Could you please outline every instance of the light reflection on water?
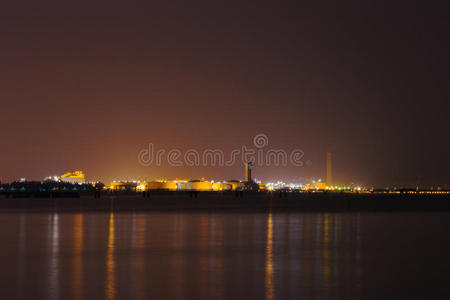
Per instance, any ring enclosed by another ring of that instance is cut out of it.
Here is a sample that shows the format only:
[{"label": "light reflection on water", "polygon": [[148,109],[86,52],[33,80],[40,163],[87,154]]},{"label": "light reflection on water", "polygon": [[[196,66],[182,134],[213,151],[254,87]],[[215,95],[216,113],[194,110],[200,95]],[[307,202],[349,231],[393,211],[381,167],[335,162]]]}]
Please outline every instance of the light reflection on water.
[{"label": "light reflection on water", "polygon": [[274,299],[274,285],[273,287],[274,279],[274,273],[273,250],[273,226],[272,213],[269,213],[267,225],[267,234],[266,259],[265,290],[266,290],[265,295],[265,300],[270,300]]},{"label": "light reflection on water", "polygon": [[135,260],[136,270],[134,276],[136,284],[136,289],[137,295],[136,299],[140,300],[145,298],[143,292],[145,288],[145,257],[143,253],[145,248],[145,244],[146,240],[145,239],[146,217],[141,214],[134,214],[133,217],[137,223],[137,229],[134,233],[136,244],[136,253]]},{"label": "light reflection on water", "polygon": [[[442,293],[441,277],[445,278],[445,268],[438,278],[411,271],[411,266],[419,265],[422,269],[431,268],[429,260],[434,258],[442,265],[450,260],[436,254],[435,249],[450,250],[441,222],[450,223],[447,215],[405,214],[359,214],[319,213],[311,214],[268,213],[268,214],[165,213],[69,213],[0,214],[4,226],[0,233],[4,245],[0,248],[2,291],[6,298],[28,299],[36,294],[48,299],[319,299],[373,298],[385,294],[378,288],[380,284],[388,285],[391,271],[397,278],[403,276],[406,280],[389,289],[389,292],[403,294],[410,281],[434,286],[434,282]],[[399,261],[415,258],[408,270]],[[409,244],[407,253],[399,245]],[[427,257],[427,261],[417,261],[418,257]],[[26,276],[31,273],[39,273],[38,277]],[[426,280],[430,277],[434,278],[433,283]],[[411,296],[422,295],[416,291]]]},{"label": "light reflection on water", "polygon": [[114,255],[115,247],[115,240],[114,217],[114,212],[110,212],[109,225],[108,242],[106,260],[106,272],[105,291],[105,295],[107,300],[114,300],[116,295],[116,289],[115,266],[115,259]]},{"label": "light reflection on water", "polygon": [[49,234],[48,234],[50,245],[50,256],[49,273],[48,271],[49,279],[49,286],[48,290],[50,299],[58,299],[59,295],[59,254],[59,230],[60,232],[59,223],[59,215],[55,213],[48,216],[49,220]]},{"label": "light reflection on water", "polygon": [[174,287],[171,291],[171,297],[174,299],[182,299],[184,294],[184,288],[183,275],[185,267],[184,257],[177,252],[182,251],[184,245],[184,220],[183,215],[176,215],[174,218],[174,224],[173,231],[174,229],[173,240],[173,248],[176,254],[172,256],[171,263],[171,269],[173,273],[173,279]]},{"label": "light reflection on water", "polygon": [[329,220],[329,215],[330,214],[326,213],[323,216],[323,247],[322,251],[323,261],[323,283],[324,299],[329,299],[330,297],[330,256],[329,233],[330,227]]},{"label": "light reflection on water", "polygon": [[25,280],[26,272],[25,266],[26,244],[26,214],[20,214],[19,219],[19,234],[18,251],[17,274],[17,283],[16,281],[17,296],[22,299],[25,297],[23,288]]},{"label": "light reflection on water", "polygon": [[83,221],[83,214],[79,213],[74,216],[74,222],[73,237],[74,241],[73,254],[73,266],[72,264],[73,272],[72,286],[73,288],[73,295],[75,300],[79,300],[83,299],[83,236],[84,232]]}]

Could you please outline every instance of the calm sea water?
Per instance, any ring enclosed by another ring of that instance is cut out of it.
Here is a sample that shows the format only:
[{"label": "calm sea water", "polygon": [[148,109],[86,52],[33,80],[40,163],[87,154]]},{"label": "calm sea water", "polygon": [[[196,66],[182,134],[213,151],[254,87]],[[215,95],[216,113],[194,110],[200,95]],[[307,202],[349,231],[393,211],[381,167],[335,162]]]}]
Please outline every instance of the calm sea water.
[{"label": "calm sea water", "polygon": [[0,213],[0,291],[2,299],[283,299],[427,299],[446,298],[450,295],[450,215],[442,213],[276,213],[269,214],[207,213]]}]

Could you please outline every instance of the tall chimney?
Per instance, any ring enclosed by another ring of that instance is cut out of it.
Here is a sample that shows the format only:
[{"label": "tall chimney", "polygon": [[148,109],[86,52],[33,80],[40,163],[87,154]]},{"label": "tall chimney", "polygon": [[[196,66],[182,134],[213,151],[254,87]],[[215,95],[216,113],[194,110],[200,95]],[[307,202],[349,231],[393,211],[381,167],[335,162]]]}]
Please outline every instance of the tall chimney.
[{"label": "tall chimney", "polygon": [[246,182],[250,182],[252,181],[251,170],[253,168],[253,164],[251,162],[247,162],[246,164],[245,162],[245,180]]},{"label": "tall chimney", "polygon": [[326,182],[327,186],[332,186],[333,182],[332,175],[332,154],[331,152],[327,152],[326,159],[327,157],[326,167],[327,171],[326,178]]}]

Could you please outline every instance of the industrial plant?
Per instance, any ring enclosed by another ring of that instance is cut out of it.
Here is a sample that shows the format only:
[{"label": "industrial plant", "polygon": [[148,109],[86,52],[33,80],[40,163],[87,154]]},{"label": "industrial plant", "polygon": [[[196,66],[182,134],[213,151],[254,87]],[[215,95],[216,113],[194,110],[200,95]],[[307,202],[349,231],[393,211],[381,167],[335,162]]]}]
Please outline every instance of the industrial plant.
[{"label": "industrial plant", "polygon": [[79,193],[96,191],[97,194],[102,191],[113,193],[134,193],[158,191],[161,192],[224,192],[235,191],[239,192],[248,191],[258,192],[267,191],[313,192],[318,193],[330,192],[353,193],[392,193],[445,194],[450,192],[439,188],[426,190],[417,188],[390,188],[380,189],[368,188],[354,184],[341,186],[336,184],[333,178],[333,173],[332,152],[327,152],[325,157],[326,165],[326,180],[318,179],[303,184],[297,183],[286,183],[282,181],[264,183],[256,180],[252,177],[254,166],[253,162],[245,162],[242,179],[216,180],[208,180],[204,178],[196,179],[169,179],[145,180],[116,180],[106,184],[96,181],[87,182],[85,173],[81,170],[69,171],[61,175],[54,175],[46,177],[43,182],[28,181],[24,178],[12,183],[6,184],[0,183],[0,194],[20,196],[20,193],[35,193],[64,192]]}]

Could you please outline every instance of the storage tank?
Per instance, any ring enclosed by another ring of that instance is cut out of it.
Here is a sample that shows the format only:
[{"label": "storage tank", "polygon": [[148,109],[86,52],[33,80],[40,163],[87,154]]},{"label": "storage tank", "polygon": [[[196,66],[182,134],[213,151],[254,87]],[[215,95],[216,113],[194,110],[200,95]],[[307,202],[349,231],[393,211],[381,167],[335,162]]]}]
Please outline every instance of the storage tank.
[{"label": "storage tank", "polygon": [[178,189],[178,187],[177,182],[173,181],[151,181],[150,183],[149,181],[147,186],[149,190],[167,190],[174,191]]},{"label": "storage tank", "polygon": [[192,180],[185,183],[185,188],[186,190],[199,191],[211,191],[213,190],[213,186],[212,182],[206,181],[194,180]]},{"label": "storage tank", "polygon": [[233,185],[227,182],[214,182],[212,185],[213,190],[216,191],[228,191],[233,190]]}]

